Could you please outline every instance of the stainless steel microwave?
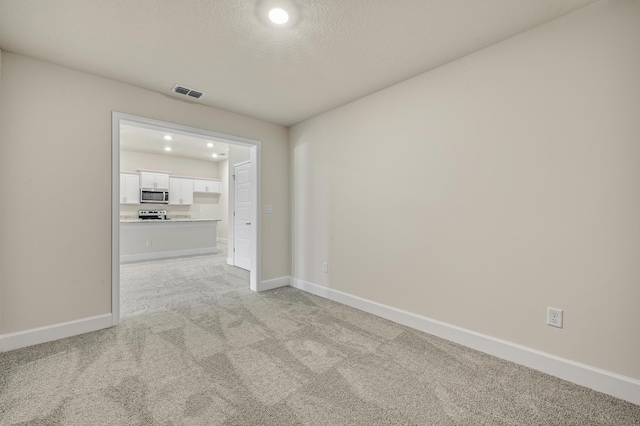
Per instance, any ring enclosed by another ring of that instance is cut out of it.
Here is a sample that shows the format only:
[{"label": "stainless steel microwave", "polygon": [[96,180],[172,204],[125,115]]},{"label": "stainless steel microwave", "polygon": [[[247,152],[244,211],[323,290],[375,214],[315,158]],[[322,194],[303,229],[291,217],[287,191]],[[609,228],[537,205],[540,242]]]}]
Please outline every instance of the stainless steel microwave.
[{"label": "stainless steel microwave", "polygon": [[166,190],[140,189],[140,202],[142,203],[169,204],[169,192]]}]

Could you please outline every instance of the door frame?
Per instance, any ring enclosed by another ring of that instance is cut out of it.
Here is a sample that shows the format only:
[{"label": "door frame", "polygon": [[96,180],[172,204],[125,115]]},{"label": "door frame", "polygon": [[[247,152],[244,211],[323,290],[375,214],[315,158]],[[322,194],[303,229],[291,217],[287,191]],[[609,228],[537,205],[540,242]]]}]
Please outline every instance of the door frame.
[{"label": "door frame", "polygon": [[120,180],[120,124],[128,124],[158,130],[163,130],[206,138],[214,138],[228,144],[242,146],[250,148],[252,198],[251,203],[251,221],[257,225],[251,229],[252,237],[255,243],[251,250],[250,289],[257,292],[260,281],[261,269],[260,231],[261,227],[259,211],[261,186],[260,170],[261,148],[261,141],[187,126],[113,111],[112,116],[112,222],[111,230],[112,258],[112,325],[118,325],[120,318]]}]

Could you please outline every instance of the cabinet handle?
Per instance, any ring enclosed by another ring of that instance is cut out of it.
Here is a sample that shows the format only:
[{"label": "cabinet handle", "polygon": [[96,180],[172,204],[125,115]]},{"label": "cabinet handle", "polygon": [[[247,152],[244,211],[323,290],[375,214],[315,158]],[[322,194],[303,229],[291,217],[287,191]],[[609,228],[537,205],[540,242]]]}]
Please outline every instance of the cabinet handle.
[{"label": "cabinet handle", "polygon": [[251,222],[246,222],[246,225],[251,225]]}]

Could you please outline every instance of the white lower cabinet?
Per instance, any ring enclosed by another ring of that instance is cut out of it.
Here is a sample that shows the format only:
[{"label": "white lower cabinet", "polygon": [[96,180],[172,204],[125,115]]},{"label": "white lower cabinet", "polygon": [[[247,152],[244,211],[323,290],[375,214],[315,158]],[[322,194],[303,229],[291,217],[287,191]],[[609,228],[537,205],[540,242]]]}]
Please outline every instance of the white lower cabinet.
[{"label": "white lower cabinet", "polygon": [[194,179],[179,178],[170,178],[169,185],[169,205],[193,205]]},{"label": "white lower cabinet", "polygon": [[140,204],[140,179],[138,174],[134,173],[120,173],[120,204]]}]

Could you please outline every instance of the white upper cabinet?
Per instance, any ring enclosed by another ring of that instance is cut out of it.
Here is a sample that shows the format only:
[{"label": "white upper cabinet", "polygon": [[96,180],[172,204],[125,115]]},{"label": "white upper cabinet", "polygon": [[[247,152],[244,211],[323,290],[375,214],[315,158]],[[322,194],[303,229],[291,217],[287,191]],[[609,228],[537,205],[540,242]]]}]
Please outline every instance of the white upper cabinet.
[{"label": "white upper cabinet", "polygon": [[140,173],[141,181],[141,187],[144,188],[155,188],[157,184],[156,183],[156,174],[154,173],[146,172],[142,172]]},{"label": "white upper cabinet", "polygon": [[205,193],[221,193],[221,182],[218,180],[198,179],[194,179],[194,192]]},{"label": "white upper cabinet", "polygon": [[169,205],[189,205],[193,204],[194,180],[185,178],[170,178],[169,199]]},{"label": "white upper cabinet", "polygon": [[140,184],[141,188],[150,189],[169,189],[169,174],[167,173],[144,171],[140,171]]},{"label": "white upper cabinet", "polygon": [[120,173],[120,204],[140,204],[140,178],[138,174],[134,173]]}]

